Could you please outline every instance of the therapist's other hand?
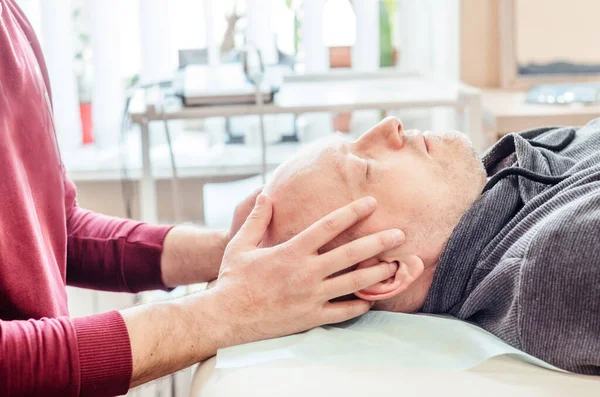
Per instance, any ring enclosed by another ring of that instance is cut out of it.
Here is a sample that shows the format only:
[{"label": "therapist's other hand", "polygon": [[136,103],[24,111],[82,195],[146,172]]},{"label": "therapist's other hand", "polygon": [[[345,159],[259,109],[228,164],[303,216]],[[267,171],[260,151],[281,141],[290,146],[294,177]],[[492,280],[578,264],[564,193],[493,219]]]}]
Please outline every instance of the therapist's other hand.
[{"label": "therapist's other hand", "polygon": [[397,272],[397,264],[384,263],[351,272],[332,278],[330,276],[355,264],[397,247],[404,241],[404,234],[396,229],[385,231],[361,238],[320,255],[317,250],[332,240],[339,234],[373,212],[376,205],[376,200],[370,197],[361,199],[331,213],[285,243],[270,248],[258,248],[272,216],[272,202],[268,196],[260,194],[253,209],[245,223],[226,248],[217,283],[211,291],[215,294],[215,302],[219,308],[219,313],[227,318],[231,337],[228,344],[237,344],[295,333],[320,325],[345,321],[365,313],[371,308],[371,303],[360,299],[331,303],[332,299],[351,294],[387,279]]},{"label": "therapist's other hand", "polygon": [[237,233],[245,222],[248,217],[252,211],[255,203],[258,196],[262,191],[264,187],[260,187],[251,194],[236,206],[231,225],[229,231],[229,239],[231,240]]}]

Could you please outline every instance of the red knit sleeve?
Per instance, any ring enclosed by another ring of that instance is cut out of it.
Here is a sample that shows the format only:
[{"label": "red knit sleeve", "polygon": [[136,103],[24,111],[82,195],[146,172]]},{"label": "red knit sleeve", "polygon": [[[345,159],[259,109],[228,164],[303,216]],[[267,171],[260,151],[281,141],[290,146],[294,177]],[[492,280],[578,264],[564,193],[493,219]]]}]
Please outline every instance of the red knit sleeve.
[{"label": "red knit sleeve", "polygon": [[155,289],[165,289],[161,274],[160,260],[165,236],[173,226],[154,226],[131,220],[105,216],[78,207],[75,201],[76,190],[72,182],[65,178],[65,186],[67,230],[67,284],[77,286],[111,291],[132,292]]},{"label": "red knit sleeve", "polygon": [[15,396],[45,395],[52,396],[111,396],[125,394],[129,388],[132,374],[132,360],[130,343],[126,326],[119,312],[115,311],[73,320],[66,317],[52,319],[0,321],[0,395]]}]

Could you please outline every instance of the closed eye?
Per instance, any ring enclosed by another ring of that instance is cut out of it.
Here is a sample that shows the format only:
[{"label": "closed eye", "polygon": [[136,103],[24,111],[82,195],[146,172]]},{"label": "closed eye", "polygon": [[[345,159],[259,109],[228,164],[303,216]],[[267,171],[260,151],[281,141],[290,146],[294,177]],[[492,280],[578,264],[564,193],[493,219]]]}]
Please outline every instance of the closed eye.
[{"label": "closed eye", "polygon": [[352,157],[353,157],[358,160],[362,163],[362,167],[364,174],[365,178],[368,180],[371,175],[372,168],[370,167],[372,166],[371,162],[369,158],[364,158],[357,155],[358,154],[351,153]]}]

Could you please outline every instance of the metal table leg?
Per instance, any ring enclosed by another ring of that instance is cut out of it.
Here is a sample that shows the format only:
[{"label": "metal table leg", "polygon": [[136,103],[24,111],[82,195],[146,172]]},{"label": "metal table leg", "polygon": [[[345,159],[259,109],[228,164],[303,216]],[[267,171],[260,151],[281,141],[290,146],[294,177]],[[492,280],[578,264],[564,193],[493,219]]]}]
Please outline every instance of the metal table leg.
[{"label": "metal table leg", "polygon": [[139,183],[138,193],[138,197],[140,205],[140,217],[142,221],[152,224],[158,223],[158,215],[156,191],[156,186],[152,174],[150,151],[149,122],[145,120],[144,122],[140,123],[141,137],[142,163],[142,176]]}]

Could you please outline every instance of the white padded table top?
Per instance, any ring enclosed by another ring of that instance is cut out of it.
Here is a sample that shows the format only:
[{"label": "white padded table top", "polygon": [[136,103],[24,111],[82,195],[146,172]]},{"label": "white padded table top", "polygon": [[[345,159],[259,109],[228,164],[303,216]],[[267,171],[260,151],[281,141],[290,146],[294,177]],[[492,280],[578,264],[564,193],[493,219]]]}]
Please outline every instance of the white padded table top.
[{"label": "white padded table top", "polygon": [[600,377],[595,377],[561,373],[531,365],[507,356],[500,356],[491,359],[472,369],[464,371],[434,371],[430,370],[366,367],[355,367],[337,368],[333,366],[318,365],[292,360],[274,362],[244,368],[228,369],[215,369],[216,361],[214,357],[202,364],[195,373],[191,389],[191,397],[235,396],[246,397],[296,396],[300,397],[337,396],[351,397],[380,396],[410,396],[479,397],[484,396],[521,397],[569,397],[573,396],[600,397]]}]

